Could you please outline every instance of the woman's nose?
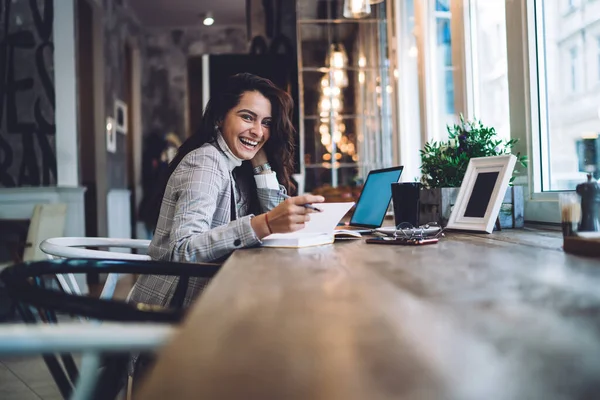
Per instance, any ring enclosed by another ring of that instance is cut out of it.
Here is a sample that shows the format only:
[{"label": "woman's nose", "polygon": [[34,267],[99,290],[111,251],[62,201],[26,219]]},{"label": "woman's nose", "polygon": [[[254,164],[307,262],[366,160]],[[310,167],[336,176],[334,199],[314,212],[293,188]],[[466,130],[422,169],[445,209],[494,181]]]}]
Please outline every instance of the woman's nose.
[{"label": "woman's nose", "polygon": [[263,127],[261,123],[259,122],[255,122],[252,127],[251,132],[253,134],[257,136],[262,137],[263,135]]}]

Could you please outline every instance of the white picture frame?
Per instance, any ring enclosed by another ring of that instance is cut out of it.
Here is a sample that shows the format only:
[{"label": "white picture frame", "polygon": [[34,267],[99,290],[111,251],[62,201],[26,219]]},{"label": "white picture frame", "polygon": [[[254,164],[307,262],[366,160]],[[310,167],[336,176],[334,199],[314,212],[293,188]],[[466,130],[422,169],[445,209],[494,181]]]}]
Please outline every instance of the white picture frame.
[{"label": "white picture frame", "polygon": [[515,155],[504,155],[500,156],[473,158],[470,161],[453,208],[446,228],[492,233],[502,202],[507,190],[517,159]]},{"label": "white picture frame", "polygon": [[116,124],[115,129],[117,133],[127,134],[128,120],[128,115],[127,104],[123,101],[116,99],[114,106],[114,119]]},{"label": "white picture frame", "polygon": [[116,153],[117,146],[116,133],[116,126],[115,120],[111,117],[107,117],[106,122],[106,150],[111,153]]}]

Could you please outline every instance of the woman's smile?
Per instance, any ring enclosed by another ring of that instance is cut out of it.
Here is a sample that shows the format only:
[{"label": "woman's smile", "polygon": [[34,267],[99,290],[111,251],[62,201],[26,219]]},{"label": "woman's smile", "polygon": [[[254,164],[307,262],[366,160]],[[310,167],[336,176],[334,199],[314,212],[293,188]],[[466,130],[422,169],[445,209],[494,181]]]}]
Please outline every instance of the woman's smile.
[{"label": "woman's smile", "polygon": [[271,113],[271,102],[259,92],[251,91],[253,92],[246,92],[241,96],[239,104],[227,113],[221,126],[221,131],[224,139],[230,149],[235,156],[244,160],[251,160],[270,137]]}]

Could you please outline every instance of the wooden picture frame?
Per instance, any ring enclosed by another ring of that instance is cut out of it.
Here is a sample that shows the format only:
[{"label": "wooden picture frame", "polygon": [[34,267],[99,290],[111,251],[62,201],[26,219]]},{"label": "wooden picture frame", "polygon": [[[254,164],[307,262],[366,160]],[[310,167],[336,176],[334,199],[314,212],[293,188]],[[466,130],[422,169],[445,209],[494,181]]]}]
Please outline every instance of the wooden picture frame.
[{"label": "wooden picture frame", "polygon": [[472,158],[469,162],[458,196],[446,227],[450,229],[477,231],[492,233],[502,202],[507,190],[517,159],[514,155],[503,155],[490,157]]},{"label": "wooden picture frame", "polygon": [[127,134],[128,120],[128,115],[127,104],[120,100],[115,100],[114,109],[114,119],[116,124],[115,129],[117,133]]}]

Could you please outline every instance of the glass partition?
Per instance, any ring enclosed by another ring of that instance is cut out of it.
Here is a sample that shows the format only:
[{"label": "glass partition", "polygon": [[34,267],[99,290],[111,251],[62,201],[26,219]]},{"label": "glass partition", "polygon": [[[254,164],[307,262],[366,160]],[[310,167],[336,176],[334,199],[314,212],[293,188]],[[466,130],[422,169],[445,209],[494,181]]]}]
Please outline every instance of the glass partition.
[{"label": "glass partition", "polygon": [[389,72],[387,20],[385,3],[372,4],[370,14],[358,19],[344,18],[343,11],[344,1],[328,0],[303,0],[297,2],[299,73],[301,112],[300,134],[302,158],[301,165],[306,191],[321,192],[331,188],[335,196],[351,196],[355,191],[352,187],[360,185],[371,169],[392,166],[392,98],[393,86]]}]

